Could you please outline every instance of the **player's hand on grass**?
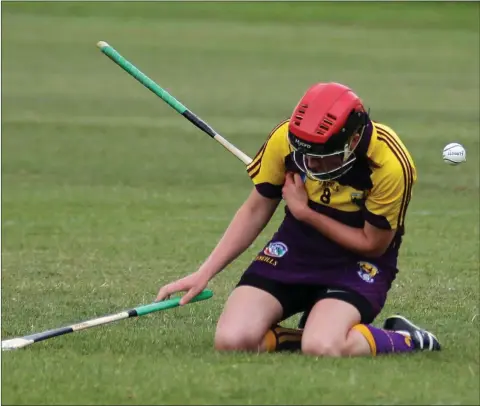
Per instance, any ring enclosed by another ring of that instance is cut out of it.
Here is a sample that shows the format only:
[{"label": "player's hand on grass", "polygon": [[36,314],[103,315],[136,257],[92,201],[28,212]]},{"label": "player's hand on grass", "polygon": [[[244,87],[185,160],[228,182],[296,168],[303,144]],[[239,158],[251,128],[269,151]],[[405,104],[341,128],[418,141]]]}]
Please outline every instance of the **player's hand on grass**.
[{"label": "player's hand on grass", "polygon": [[209,281],[209,278],[203,274],[199,272],[195,272],[183,278],[168,284],[162,287],[159,291],[155,300],[156,302],[161,301],[167,298],[171,295],[178,292],[186,292],[186,294],[182,297],[180,301],[180,305],[184,305],[188,303],[191,299],[203,291],[206,287]]}]

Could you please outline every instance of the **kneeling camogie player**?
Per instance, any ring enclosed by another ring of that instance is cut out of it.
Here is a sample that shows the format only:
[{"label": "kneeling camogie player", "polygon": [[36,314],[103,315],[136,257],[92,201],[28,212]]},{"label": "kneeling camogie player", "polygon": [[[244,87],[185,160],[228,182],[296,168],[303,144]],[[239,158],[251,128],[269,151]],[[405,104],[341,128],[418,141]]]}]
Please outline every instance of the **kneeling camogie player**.
[{"label": "kneeling camogie player", "polygon": [[[156,300],[162,300],[174,292],[187,291],[181,302],[185,303],[204,289],[209,281],[250,246],[267,224],[283,198],[286,204],[284,220],[277,231],[247,269],[231,294],[219,319],[215,336],[215,347],[219,350],[267,351],[298,350],[317,356],[352,356],[440,349],[439,341],[431,334],[398,315],[386,319],[382,329],[369,325],[383,308],[388,292],[397,273],[397,258],[405,228],[405,218],[416,177],[416,170],[410,154],[394,131],[387,126],[371,120],[361,100],[349,87],[336,83],[319,83],[309,88],[294,110],[289,120],[280,123],[272,132],[246,170],[254,183],[252,192],[237,212],[219,243],[197,271],[160,289]],[[295,314],[302,313],[299,329],[282,328],[278,323]]]}]

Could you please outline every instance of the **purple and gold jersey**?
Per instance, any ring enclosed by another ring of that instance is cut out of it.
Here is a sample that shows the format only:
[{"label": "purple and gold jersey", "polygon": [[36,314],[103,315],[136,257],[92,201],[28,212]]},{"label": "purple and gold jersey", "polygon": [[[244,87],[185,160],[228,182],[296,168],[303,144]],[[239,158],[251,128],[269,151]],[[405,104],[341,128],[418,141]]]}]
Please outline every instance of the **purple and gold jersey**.
[{"label": "purple and gold jersey", "polygon": [[[262,266],[250,267],[264,276],[288,283],[300,283],[329,285],[339,287],[343,286],[356,290],[362,290],[361,286],[373,283],[375,279],[388,290],[397,272],[397,256],[404,230],[405,216],[412,192],[412,187],[416,180],[416,170],[410,154],[394,131],[383,124],[370,122],[356,150],[360,152],[353,168],[341,177],[333,181],[318,181],[303,176],[311,208],[349,226],[363,228],[366,221],[380,229],[396,229],[396,234],[389,248],[381,257],[370,259],[349,251],[325,237],[314,228],[295,219],[286,206],[285,218],[277,231],[262,252],[257,255],[254,263],[263,262]],[[291,159],[292,150],[287,138],[288,120],[278,125],[272,132],[247,169],[249,175],[259,193],[268,198],[281,199],[286,171],[298,171]],[[341,282],[351,278],[352,271],[356,276],[349,282]]]}]

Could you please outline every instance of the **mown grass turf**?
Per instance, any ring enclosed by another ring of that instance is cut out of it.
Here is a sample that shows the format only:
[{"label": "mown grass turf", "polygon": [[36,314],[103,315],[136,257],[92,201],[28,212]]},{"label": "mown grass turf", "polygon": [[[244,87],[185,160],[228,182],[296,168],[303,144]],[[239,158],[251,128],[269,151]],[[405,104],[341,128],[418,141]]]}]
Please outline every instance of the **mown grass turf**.
[{"label": "mown grass turf", "polygon": [[[195,270],[211,250],[252,186],[242,164],[104,57],[94,45],[104,39],[250,156],[254,155],[273,126],[288,115],[307,87],[317,81],[337,80],[355,88],[371,108],[373,117],[392,126],[409,146],[420,173],[410,210],[400,262],[401,270],[379,321],[395,310],[436,332],[445,349],[440,353],[365,359],[317,359],[296,355],[216,354],[212,347],[215,322],[228,295],[244,269],[281,221],[281,210],[254,245],[210,285],[216,295],[209,301],[47,341],[18,352],[2,353],[2,398],[4,404],[275,404],[479,404],[479,158],[479,4],[223,3],[40,3],[2,3],[2,338],[23,335],[151,302],[161,285]],[[442,147],[453,140],[466,146],[468,163],[449,168],[441,159]]]}]

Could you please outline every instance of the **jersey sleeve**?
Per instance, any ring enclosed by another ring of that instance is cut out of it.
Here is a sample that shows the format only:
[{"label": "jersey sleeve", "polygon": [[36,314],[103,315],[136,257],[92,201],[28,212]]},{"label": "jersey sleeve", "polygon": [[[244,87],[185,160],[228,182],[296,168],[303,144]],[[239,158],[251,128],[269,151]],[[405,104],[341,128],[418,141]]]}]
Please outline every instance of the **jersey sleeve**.
[{"label": "jersey sleeve", "polygon": [[416,178],[415,168],[408,163],[405,164],[397,162],[394,164],[388,165],[377,178],[372,180],[374,185],[365,202],[365,220],[374,226],[381,229],[392,230],[403,228],[406,212],[412,193],[412,188]]},{"label": "jersey sleeve", "polygon": [[247,167],[247,171],[257,190],[262,196],[274,199],[281,199],[282,195],[282,189],[285,178],[285,157],[289,155],[290,151],[287,135],[288,135],[288,121],[284,121],[274,128],[266,141],[260,149],[251,163]]}]

